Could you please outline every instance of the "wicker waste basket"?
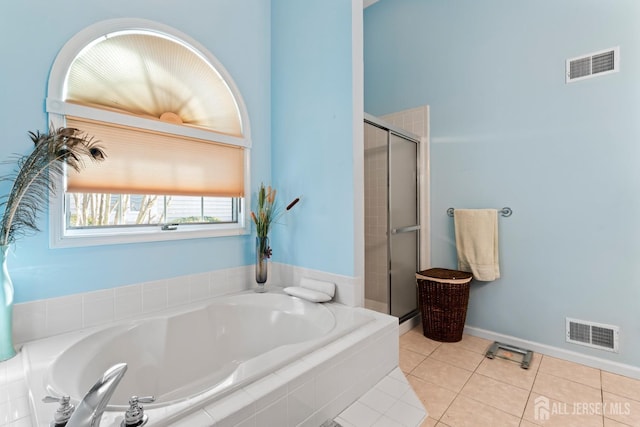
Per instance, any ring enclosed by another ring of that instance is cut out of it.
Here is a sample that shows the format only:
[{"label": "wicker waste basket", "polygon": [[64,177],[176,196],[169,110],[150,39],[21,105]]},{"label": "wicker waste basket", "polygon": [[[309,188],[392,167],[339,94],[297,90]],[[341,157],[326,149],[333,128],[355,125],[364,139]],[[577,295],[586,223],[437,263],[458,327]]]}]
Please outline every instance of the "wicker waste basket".
[{"label": "wicker waste basket", "polygon": [[462,339],[469,297],[469,286],[473,277],[471,273],[440,268],[433,268],[416,273],[418,296],[418,302],[422,315],[423,333],[425,337],[442,342],[456,342]]}]

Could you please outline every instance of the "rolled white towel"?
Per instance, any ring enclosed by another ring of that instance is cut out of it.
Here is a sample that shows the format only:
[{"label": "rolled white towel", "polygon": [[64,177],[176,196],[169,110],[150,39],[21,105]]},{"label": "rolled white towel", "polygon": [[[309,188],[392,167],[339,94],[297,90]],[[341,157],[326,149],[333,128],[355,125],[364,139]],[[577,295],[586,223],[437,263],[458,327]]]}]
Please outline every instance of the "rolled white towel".
[{"label": "rolled white towel", "polygon": [[335,283],[309,278],[302,278],[300,282],[300,287],[313,290],[318,292],[322,292],[332,298],[334,297],[335,293]]}]

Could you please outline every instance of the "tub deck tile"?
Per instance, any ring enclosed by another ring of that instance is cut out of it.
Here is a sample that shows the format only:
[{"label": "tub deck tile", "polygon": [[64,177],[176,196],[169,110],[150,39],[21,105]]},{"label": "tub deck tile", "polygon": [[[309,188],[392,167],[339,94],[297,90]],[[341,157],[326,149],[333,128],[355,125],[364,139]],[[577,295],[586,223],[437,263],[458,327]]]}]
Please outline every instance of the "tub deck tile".
[{"label": "tub deck tile", "polygon": [[370,390],[335,418],[337,423],[355,427],[359,427],[375,425],[397,425],[413,427],[418,427],[428,417],[426,411],[407,380],[398,367],[396,367]]}]

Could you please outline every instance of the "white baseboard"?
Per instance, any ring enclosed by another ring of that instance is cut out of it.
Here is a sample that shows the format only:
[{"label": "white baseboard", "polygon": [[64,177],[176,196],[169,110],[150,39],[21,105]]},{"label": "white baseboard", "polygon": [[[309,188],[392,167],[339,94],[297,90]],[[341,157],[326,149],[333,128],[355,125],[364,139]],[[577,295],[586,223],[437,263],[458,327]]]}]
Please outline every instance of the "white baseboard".
[{"label": "white baseboard", "polygon": [[467,334],[503,343],[512,345],[550,356],[566,360],[599,369],[633,378],[640,379],[640,367],[629,365],[576,352],[548,345],[522,339],[474,327],[465,326],[464,332]]}]

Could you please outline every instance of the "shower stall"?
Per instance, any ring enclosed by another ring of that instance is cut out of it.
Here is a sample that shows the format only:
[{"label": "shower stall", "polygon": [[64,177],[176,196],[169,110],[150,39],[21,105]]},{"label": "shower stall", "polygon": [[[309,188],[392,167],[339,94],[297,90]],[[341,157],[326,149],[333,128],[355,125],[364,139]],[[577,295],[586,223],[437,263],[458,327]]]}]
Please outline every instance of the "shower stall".
[{"label": "shower stall", "polygon": [[416,273],[419,269],[420,259],[420,188],[419,169],[420,137],[390,125],[370,115],[365,115],[364,131],[365,211],[365,307],[398,317],[401,322],[414,316],[417,312]]}]

